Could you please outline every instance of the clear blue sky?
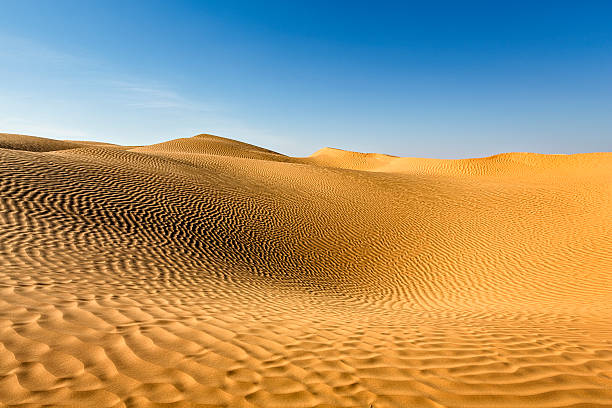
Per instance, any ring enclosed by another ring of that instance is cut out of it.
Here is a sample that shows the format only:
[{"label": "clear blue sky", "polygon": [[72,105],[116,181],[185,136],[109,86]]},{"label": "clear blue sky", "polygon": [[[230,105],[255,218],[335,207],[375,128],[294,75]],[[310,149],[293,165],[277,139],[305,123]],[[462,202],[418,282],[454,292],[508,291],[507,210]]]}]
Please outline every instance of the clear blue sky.
[{"label": "clear blue sky", "polygon": [[212,133],[253,143],[292,155],[307,155],[324,146],[408,156],[451,158],[484,156],[509,151],[568,153],[612,150],[612,2],[470,1],[369,2],[349,1],[266,2],[246,1],[124,1],[0,0],[0,131],[38,135],[63,139],[91,139],[131,145],[152,143],[202,133]]}]

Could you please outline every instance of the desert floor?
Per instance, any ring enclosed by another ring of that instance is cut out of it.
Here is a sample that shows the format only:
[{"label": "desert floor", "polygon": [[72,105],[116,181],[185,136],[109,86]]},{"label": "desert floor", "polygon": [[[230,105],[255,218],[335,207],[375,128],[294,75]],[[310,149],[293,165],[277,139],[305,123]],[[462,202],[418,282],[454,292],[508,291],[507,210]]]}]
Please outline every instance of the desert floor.
[{"label": "desert floor", "polygon": [[0,406],[144,407],[149,406],[212,407],[612,407],[612,153],[557,155],[514,153],[469,160],[436,160],[356,153],[326,148],[306,158],[294,158],[228,139],[204,135],[141,147],[126,147],[90,142],[71,142],[0,133]]}]

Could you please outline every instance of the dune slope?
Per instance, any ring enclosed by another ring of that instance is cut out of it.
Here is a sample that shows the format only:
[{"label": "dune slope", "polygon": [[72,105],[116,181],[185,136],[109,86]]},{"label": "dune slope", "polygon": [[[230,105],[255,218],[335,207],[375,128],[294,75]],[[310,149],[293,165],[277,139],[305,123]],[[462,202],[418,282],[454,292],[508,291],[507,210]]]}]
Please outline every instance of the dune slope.
[{"label": "dune slope", "polygon": [[612,407],[612,154],[546,155],[514,153],[469,160],[440,160],[396,157],[325,149],[307,158],[293,158],[240,142],[208,135],[133,148],[0,134],[0,406],[185,407]]}]

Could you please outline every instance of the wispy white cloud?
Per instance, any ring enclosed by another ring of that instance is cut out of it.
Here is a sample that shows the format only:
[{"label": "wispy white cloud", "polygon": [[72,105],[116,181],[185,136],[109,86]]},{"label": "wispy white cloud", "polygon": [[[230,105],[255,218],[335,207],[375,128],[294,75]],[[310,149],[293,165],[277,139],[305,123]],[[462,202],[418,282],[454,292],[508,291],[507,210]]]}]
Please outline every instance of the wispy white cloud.
[{"label": "wispy white cloud", "polygon": [[[153,79],[145,78],[135,78],[128,73],[119,71],[106,61],[102,61],[87,57],[70,54],[24,38],[0,34],[0,63],[8,64],[15,70],[30,70],[38,68],[48,70],[45,75],[48,79],[60,77],[74,85],[87,86],[95,93],[104,93],[111,99],[131,108],[154,109],[167,109],[193,111],[208,111],[215,110],[199,101],[192,100],[180,94],[172,86]],[[45,80],[39,77],[37,81]]]},{"label": "wispy white cloud", "polygon": [[63,52],[25,38],[0,34],[0,61],[4,61],[12,63],[43,64],[46,66],[79,66],[83,67],[93,62],[85,57]]},{"label": "wispy white cloud", "polygon": [[0,132],[28,134],[61,139],[95,139],[117,143],[145,144],[171,137],[177,137],[204,132],[216,133],[223,136],[244,138],[255,144],[281,146],[282,140],[271,140],[270,131],[257,128],[237,117],[233,108],[215,100],[211,103],[191,92],[182,92],[173,84],[127,72],[109,61],[72,54],[26,39],[0,34]]},{"label": "wispy white cloud", "polygon": [[198,101],[190,100],[176,91],[167,86],[153,81],[147,82],[142,80],[138,81],[132,80],[113,80],[107,81],[110,86],[114,88],[119,95],[121,99],[128,107],[148,109],[170,109],[202,112],[215,110],[213,108]]}]

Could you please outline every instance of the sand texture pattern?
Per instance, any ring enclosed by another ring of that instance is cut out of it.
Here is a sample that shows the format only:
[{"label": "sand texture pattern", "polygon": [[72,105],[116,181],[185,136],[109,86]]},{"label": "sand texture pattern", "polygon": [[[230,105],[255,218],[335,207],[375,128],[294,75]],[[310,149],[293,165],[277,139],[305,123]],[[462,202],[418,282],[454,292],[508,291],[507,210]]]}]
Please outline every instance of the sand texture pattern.
[{"label": "sand texture pattern", "polygon": [[468,160],[437,160],[357,153],[325,148],[309,157],[295,158],[236,141],[205,134],[143,147],[126,147],[90,142],[67,142],[28,136],[0,134],[0,406],[133,407],[509,407],[612,407],[612,153],[553,155],[513,153]]}]

